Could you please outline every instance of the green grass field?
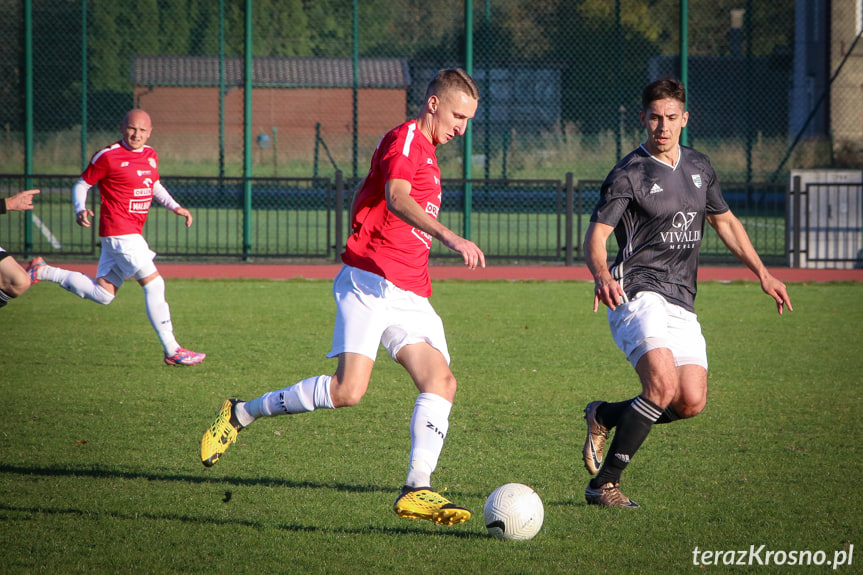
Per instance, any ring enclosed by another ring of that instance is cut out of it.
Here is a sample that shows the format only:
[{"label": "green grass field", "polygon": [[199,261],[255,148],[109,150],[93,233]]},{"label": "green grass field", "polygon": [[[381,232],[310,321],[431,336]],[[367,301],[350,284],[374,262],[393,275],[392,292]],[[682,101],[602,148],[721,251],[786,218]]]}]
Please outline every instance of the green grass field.
[{"label": "green grass field", "polygon": [[[578,282],[438,282],[432,301],[445,322],[459,391],[434,486],[475,512],[470,523],[448,528],[398,519],[390,509],[405,476],[409,444],[408,425],[416,392],[403,371],[382,353],[366,397],[356,408],[261,420],[245,431],[217,465],[205,470],[198,458],[199,439],[225,396],[249,398],[335,368],[324,356],[329,347],[334,306],[328,281],[168,280],[168,296],[180,344],[209,354],[196,368],[170,368],[161,363],[161,349],[145,315],[140,287],[128,282],[110,307],[83,301],[44,281],[0,311],[0,384],[5,406],[0,431],[0,568],[3,573],[582,573],[825,572],[830,566],[794,568],[772,564],[741,567],[693,565],[693,550],[741,551],[810,552],[824,563],[854,548],[852,563],[836,570],[859,573],[863,558],[863,491],[861,487],[863,284],[792,284],[789,289],[796,312],[779,317],[756,283],[703,283],[697,303],[712,362],[708,408],[696,419],[656,427],[624,475],[624,491],[643,506],[639,511],[586,507],[582,494],[588,478],[579,458],[584,432],[582,409],[592,399],[625,399],[638,393],[633,371],[611,342],[604,314],[591,314],[592,285]],[[485,498],[496,486],[513,481],[531,484],[543,498],[546,514],[543,530],[531,542],[511,543],[490,539],[481,520]]]}]

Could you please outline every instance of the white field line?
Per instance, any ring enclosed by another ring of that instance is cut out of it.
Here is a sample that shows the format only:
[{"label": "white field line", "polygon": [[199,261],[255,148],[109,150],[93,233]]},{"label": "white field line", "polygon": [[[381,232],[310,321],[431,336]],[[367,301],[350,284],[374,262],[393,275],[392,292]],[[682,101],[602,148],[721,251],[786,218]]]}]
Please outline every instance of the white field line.
[{"label": "white field line", "polygon": [[48,227],[41,221],[36,214],[32,214],[32,220],[54,249],[61,249],[62,247],[60,241],[56,238]]}]

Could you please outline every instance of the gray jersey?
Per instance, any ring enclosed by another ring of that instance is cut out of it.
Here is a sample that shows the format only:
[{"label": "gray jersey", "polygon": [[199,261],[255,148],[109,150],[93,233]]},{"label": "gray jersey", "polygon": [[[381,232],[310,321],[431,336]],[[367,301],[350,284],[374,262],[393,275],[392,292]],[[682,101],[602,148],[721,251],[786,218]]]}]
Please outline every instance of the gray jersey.
[{"label": "gray jersey", "polygon": [[680,157],[675,168],[654,158],[642,146],[625,157],[611,171],[602,185],[600,199],[591,217],[591,221],[613,226],[619,250],[610,271],[630,299],[641,291],[653,291],[662,295],[669,301],[693,312],[697,287],[698,256],[703,234],[706,214],[718,214],[729,210],[718,185],[715,172],[707,156],[687,147],[680,146]]}]

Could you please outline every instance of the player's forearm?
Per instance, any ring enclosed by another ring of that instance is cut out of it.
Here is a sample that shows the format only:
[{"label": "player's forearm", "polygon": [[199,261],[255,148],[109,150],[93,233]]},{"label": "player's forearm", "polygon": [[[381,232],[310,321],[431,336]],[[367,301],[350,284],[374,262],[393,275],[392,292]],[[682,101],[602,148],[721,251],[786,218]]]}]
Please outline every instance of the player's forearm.
[{"label": "player's forearm", "polygon": [[153,197],[155,201],[169,210],[173,211],[182,206],[171,196],[171,195],[159,180],[153,185]]},{"label": "player's forearm", "polygon": [[596,226],[592,223],[586,234],[583,247],[585,256],[585,263],[596,281],[603,281],[611,278],[611,274],[607,263],[608,255],[606,246],[607,236],[597,232]]},{"label": "player's forearm", "polygon": [[458,236],[425,211],[410,194],[410,186],[396,180],[387,184],[386,193],[387,209],[401,220],[441,241],[447,246],[451,246]]},{"label": "player's forearm", "polygon": [[768,272],[761,259],[751,242],[743,225],[735,216],[733,218],[714,226],[720,238],[732,254],[752,271],[760,280],[764,279]]},{"label": "player's forearm", "polygon": [[412,198],[408,197],[405,201],[392,201],[388,206],[391,212],[403,221],[449,246],[456,240],[459,236],[425,212]]}]

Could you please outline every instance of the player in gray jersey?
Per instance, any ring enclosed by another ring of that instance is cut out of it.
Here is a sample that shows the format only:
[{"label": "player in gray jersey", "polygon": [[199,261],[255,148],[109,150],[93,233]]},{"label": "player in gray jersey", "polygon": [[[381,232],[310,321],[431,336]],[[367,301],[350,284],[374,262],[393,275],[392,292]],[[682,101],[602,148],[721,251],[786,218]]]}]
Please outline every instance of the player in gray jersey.
[{"label": "player in gray jersey", "polygon": [[[698,259],[705,221],[711,225],[731,252],[757,276],[764,292],[775,300],[779,314],[792,307],[785,285],[769,273],[751,243],[744,228],[723,199],[714,170],[707,156],[679,144],[680,133],[688,120],[684,85],[669,77],[652,83],[643,90],[641,120],[647,131],[647,141],[619,162],[606,177],[584,241],[585,259],[595,281],[594,312],[601,302],[606,306],[612,336],[638,374],[643,389],[637,397],[618,402],[591,401],[584,410],[588,429],[583,454],[586,470],[593,476],[584,493],[588,504],[635,508],[639,506],[620,491],[620,476],[654,425],[696,416],[705,407],[707,387],[707,348],[694,308]],[[613,232],[620,248],[612,266],[608,268],[606,242]],[[616,428],[608,456],[604,458],[606,440],[612,428]]]}]

